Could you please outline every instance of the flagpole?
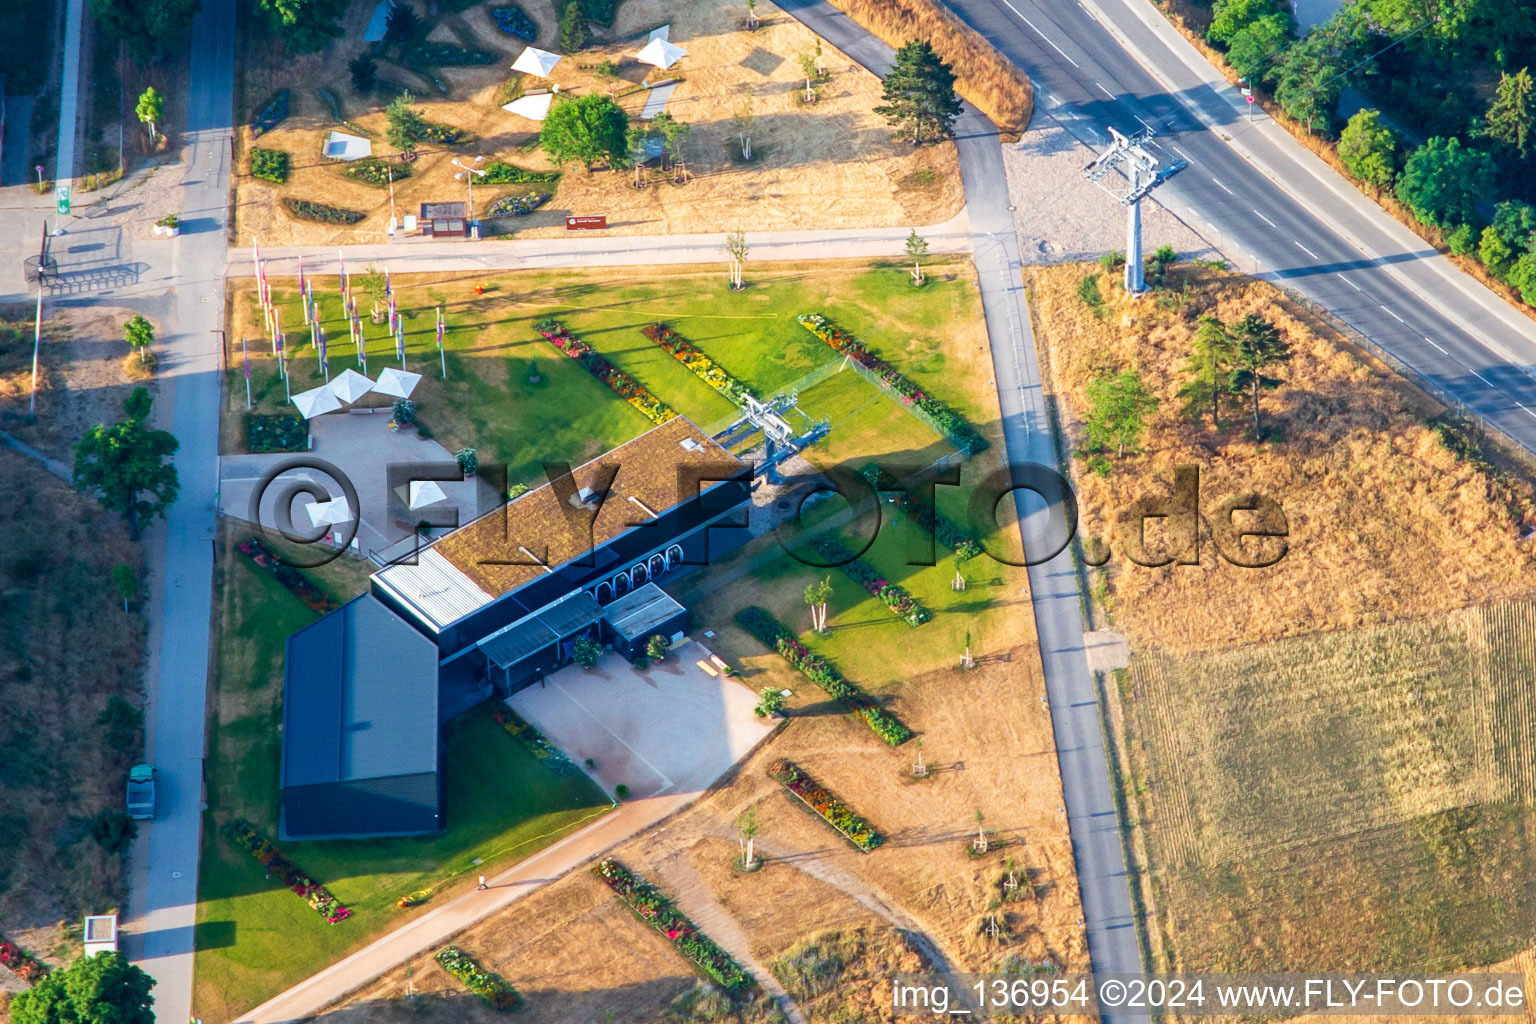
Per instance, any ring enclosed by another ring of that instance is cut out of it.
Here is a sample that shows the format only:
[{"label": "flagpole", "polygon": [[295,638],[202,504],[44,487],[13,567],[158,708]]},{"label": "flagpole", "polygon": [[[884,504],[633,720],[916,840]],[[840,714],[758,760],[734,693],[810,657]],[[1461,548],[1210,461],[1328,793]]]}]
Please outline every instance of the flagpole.
[{"label": "flagpole", "polygon": [[250,365],[248,353],[246,345],[246,341],[242,335],[241,342],[244,370],[245,386],[247,397],[247,404],[248,412],[252,407]]},{"label": "flagpole", "polygon": [[444,348],[444,333],[445,327],[442,315],[441,306],[437,307],[437,341],[440,354],[440,358],[442,373],[442,379],[446,380],[446,360]]}]

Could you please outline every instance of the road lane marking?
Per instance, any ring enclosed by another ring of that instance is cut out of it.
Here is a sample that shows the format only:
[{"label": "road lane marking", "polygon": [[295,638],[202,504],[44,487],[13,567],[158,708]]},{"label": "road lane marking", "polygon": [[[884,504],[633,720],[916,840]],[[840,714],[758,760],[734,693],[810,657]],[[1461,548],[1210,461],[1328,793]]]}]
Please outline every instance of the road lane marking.
[{"label": "road lane marking", "polygon": [[1236,194],[1221,181],[1213,176],[1212,181],[1216,183],[1220,187],[1230,195],[1234,195]]},{"label": "road lane marking", "polygon": [[1358,292],[1364,291],[1351,280],[1347,278],[1342,278],[1346,284]]},{"label": "road lane marking", "polygon": [[1106,88],[1099,82],[1095,81],[1095,85],[1111,99],[1116,99],[1115,94]]},{"label": "road lane marking", "polygon": [[1425,335],[1424,340],[1443,354],[1448,354],[1447,350],[1443,348],[1432,339]]},{"label": "road lane marking", "polygon": [[1305,252],[1313,259],[1320,259],[1317,254],[1298,241],[1294,243]]},{"label": "road lane marking", "polygon": [[1406,324],[1406,321],[1388,307],[1381,303],[1380,308],[1382,309],[1399,322]]},{"label": "road lane marking", "polygon": [[1038,35],[1059,54],[1076,68],[1082,67],[1044,33],[1026,16],[1008,0],[1003,0],[1006,6],[1022,20]]},{"label": "road lane marking", "polygon": [[1192,163],[1192,159],[1186,153],[1176,146],[1170,147],[1185,160]]},{"label": "road lane marking", "polygon": [[1517,401],[1516,403],[1521,409],[1525,411],[1534,418],[1536,418],[1536,412],[1533,411]]},{"label": "road lane marking", "polygon": [[1481,374],[1474,370],[1469,370],[1472,374],[1486,385],[1493,387],[1492,383],[1482,376]]},{"label": "road lane marking", "polygon": [[1273,228],[1279,227],[1274,222],[1258,211],[1254,209],[1253,213],[1267,224]]}]

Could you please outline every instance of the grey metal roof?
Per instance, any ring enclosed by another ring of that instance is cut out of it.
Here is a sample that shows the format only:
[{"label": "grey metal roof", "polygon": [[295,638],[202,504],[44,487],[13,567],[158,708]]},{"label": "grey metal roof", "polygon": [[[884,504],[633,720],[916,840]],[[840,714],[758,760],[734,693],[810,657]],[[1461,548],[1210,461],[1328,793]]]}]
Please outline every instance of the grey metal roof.
[{"label": "grey metal roof", "polygon": [[604,617],[604,611],[589,592],[578,590],[548,605],[537,613],[539,619],[548,627],[563,637],[589,625]]},{"label": "grey metal roof", "polygon": [[668,619],[684,610],[683,606],[672,598],[654,583],[648,583],[616,600],[604,608],[604,616],[617,632],[630,639],[635,639],[660,626]]},{"label": "grey metal roof", "polygon": [[436,551],[435,547],[427,547],[415,554],[414,564],[404,563],[387,566],[375,573],[373,579],[395,595],[405,607],[414,609],[422,614],[430,628],[439,631],[491,602],[493,597],[477,585],[466,575]]},{"label": "grey metal roof", "polygon": [[559,639],[559,635],[539,620],[537,616],[530,615],[499,630],[479,642],[478,646],[487,657],[501,668],[510,667],[529,655],[542,649]]},{"label": "grey metal roof", "polygon": [[288,638],[284,698],[283,785],[289,787],[436,772],[438,760],[437,711],[438,689],[438,652],[435,645],[376,598],[364,594]]}]

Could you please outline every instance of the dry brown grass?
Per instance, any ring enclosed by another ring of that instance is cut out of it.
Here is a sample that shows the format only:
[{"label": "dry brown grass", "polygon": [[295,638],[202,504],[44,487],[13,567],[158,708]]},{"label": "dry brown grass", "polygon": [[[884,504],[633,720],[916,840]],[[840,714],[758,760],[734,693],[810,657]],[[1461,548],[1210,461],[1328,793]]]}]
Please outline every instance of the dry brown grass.
[{"label": "dry brown grass", "polygon": [[[1525,593],[1531,589],[1532,543],[1519,535],[1532,516],[1529,486],[1513,475],[1498,477],[1451,454],[1426,422],[1441,407],[1327,328],[1270,285],[1225,272],[1185,266],[1171,271],[1168,290],[1132,300],[1100,279],[1108,314],[1097,318],[1075,294],[1081,278],[1099,269],[1075,264],[1029,272],[1040,338],[1048,347],[1054,385],[1071,413],[1084,409],[1084,386],[1100,372],[1136,366],[1162,403],[1151,422],[1143,453],[1118,460],[1108,478],[1079,473],[1080,536],[1111,541],[1109,612],[1137,649],[1208,649],[1420,616]],[[1228,431],[1221,435],[1181,418],[1176,394],[1198,317],[1209,313],[1228,321],[1255,311],[1277,324],[1296,352],[1280,372],[1285,384],[1261,399],[1266,422],[1278,428],[1284,440],[1259,446],[1243,433],[1245,404],[1227,406]],[[1199,466],[1202,509],[1200,564],[1145,568],[1127,561],[1122,531],[1133,501],[1144,494],[1169,494],[1175,465]],[[1210,540],[1210,520],[1220,500],[1254,490],[1279,502],[1289,523],[1289,551],[1269,569],[1242,569],[1219,558]]]},{"label": "dry brown grass", "polygon": [[[766,0],[759,4],[760,28],[747,33],[740,7],[706,1],[624,0],[612,31],[602,31],[590,48],[561,61],[549,78],[565,93],[618,92],[638,83],[655,69],[631,60],[647,30],[670,23],[672,39],[690,52],[677,67],[683,76],[666,109],[691,127],[685,186],[652,168],[644,188],[633,188],[634,173],[571,166],[555,189],[547,185],[488,186],[474,190],[478,210],[503,195],[554,191],[551,201],[534,214],[503,221],[523,237],[563,236],[565,215],[603,213],[617,235],[731,230],[743,224],[743,210],[751,208],[750,226],[763,230],[936,223],[957,213],[964,201],[953,144],[918,148],[896,139],[871,108],[879,103],[880,81],[832,47],[822,44],[829,79],[819,84],[816,104],[797,103],[798,55],[813,52],[818,37]],[[256,141],[243,130],[240,169],[248,172],[250,146],[289,151],[293,170],[283,186],[238,175],[237,222],[239,243],[325,244],[383,239],[389,214],[386,191],[343,178],[340,164],[320,156],[321,140],[336,124],[319,88],[339,96],[345,117],[372,134],[374,156],[394,160],[395,152],[385,139],[384,95],[360,96],[352,90],[346,65],[374,6],[373,0],[354,0],[345,19],[345,41],[317,55],[290,56],[259,42],[249,44],[242,83],[244,122],[282,87],[290,90],[290,118]],[[452,157],[483,156],[539,171],[553,167],[536,147],[539,124],[501,110],[509,66],[524,44],[495,28],[486,5],[441,16],[433,39],[464,40],[503,57],[490,66],[438,69],[452,91],[444,96],[413,72],[390,61],[381,61],[380,76],[412,90],[427,118],[467,130],[471,140],[455,147],[423,146],[408,178],[395,187],[398,213],[415,213],[420,202],[465,199],[465,185],[453,179]],[[368,218],[349,227],[294,220],[281,208],[281,197],[311,199],[366,213]],[[756,115],[752,163],[741,163],[731,114],[748,101]],[[554,48],[553,7],[539,0],[522,5],[542,27],[537,45]],[[647,94],[639,92],[618,100],[635,120]],[[591,69],[605,59],[618,65],[617,79],[602,79]]]},{"label": "dry brown grass", "polygon": [[0,606],[5,620],[0,639],[0,835],[0,930],[33,952],[59,963],[79,952],[60,923],[119,906],[124,896],[121,859],[89,838],[86,820],[101,812],[122,810],[122,781],[139,748],[137,740],[110,750],[95,719],[112,695],[142,705],[140,677],[145,628],[138,608],[127,611],[108,582],[114,565],[140,566],[140,553],[119,520],[26,457],[0,449],[0,521],[8,538],[0,562]]},{"label": "dry brown grass", "polygon": [[957,91],[992,120],[1007,140],[1014,141],[1027,129],[1032,115],[1033,89],[1027,75],[936,0],[830,0],[862,26],[894,48],[915,40],[927,40],[944,61],[955,70]]}]

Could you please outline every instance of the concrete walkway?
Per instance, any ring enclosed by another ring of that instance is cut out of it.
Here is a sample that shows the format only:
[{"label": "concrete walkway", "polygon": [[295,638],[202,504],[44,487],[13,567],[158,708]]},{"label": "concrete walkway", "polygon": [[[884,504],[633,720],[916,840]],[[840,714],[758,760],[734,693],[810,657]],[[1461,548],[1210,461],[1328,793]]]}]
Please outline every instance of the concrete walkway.
[{"label": "concrete walkway", "polygon": [[55,181],[60,185],[69,185],[74,177],[79,116],[78,109],[84,8],[85,0],[66,0],[62,73],[60,85],[59,125],[56,153]]},{"label": "concrete walkway", "polygon": [[[308,274],[337,273],[340,253],[353,267],[387,263],[392,273],[415,272],[710,263],[725,264],[724,234],[594,237],[583,231],[580,237],[485,241],[404,239],[393,243],[322,247],[263,247],[260,252],[270,274],[296,273],[296,260],[302,256]],[[885,258],[902,256],[910,227],[745,233],[750,251],[745,274],[750,278],[754,261],[848,258]],[[970,253],[973,228],[966,209],[948,221],[919,229],[934,254]],[[232,250],[229,276],[252,276],[251,249]]]}]

